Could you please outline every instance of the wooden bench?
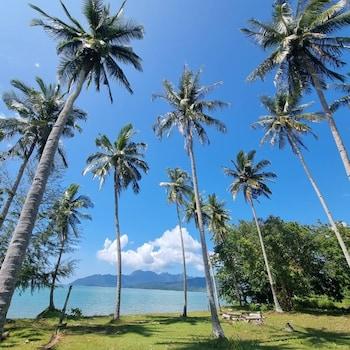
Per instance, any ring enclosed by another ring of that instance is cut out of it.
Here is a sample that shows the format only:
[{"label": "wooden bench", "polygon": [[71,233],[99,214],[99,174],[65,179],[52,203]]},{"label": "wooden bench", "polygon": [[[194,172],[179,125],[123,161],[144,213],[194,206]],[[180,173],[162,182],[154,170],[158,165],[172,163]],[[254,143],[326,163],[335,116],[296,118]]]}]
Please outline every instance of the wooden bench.
[{"label": "wooden bench", "polygon": [[230,312],[225,312],[221,315],[223,319],[235,322],[241,321],[249,323],[253,322],[256,324],[261,324],[264,322],[264,318],[261,312],[247,313],[249,312],[232,312],[228,311]]}]

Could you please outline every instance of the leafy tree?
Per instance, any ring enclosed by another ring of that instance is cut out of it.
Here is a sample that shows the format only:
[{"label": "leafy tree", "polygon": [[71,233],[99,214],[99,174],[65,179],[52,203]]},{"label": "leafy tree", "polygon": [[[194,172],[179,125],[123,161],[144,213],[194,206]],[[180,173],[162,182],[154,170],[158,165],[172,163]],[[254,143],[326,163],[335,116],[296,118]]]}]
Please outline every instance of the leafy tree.
[{"label": "leafy tree", "polygon": [[101,83],[107,86],[111,99],[111,91],[108,76],[112,77],[123,84],[128,91],[133,91],[119,63],[130,64],[137,70],[141,70],[141,60],[128,45],[133,39],[143,39],[143,27],[125,20],[122,14],[125,2],[117,13],[111,13],[111,9],[101,0],[85,0],[83,8],[83,12],[88,24],[87,30],[69,13],[65,5],[61,3],[69,23],[48,14],[36,6],[30,6],[43,17],[33,21],[33,25],[40,26],[58,41],[57,52],[61,59],[58,74],[62,82],[68,82],[69,88],[75,87],[70,93],[58,117],[46,143],[36,171],[36,175],[27,196],[17,225],[13,235],[13,241],[18,243],[10,245],[0,271],[0,334],[2,333],[7,313],[15,287],[18,276],[31,236],[39,208],[62,132],[66,124],[74,103],[80,94],[85,82],[88,86],[93,82],[99,91]]},{"label": "leafy tree", "polygon": [[272,98],[263,96],[262,101],[269,113],[269,115],[261,117],[255,125],[263,128],[265,133],[262,142],[269,141],[273,146],[277,143],[280,149],[284,147],[286,143],[289,143],[294,153],[299,159],[308,178],[317,196],[335,234],[345,257],[350,268],[350,255],[340,233],[331,213],[321,192],[311,172],[306,163],[301,149],[306,148],[302,140],[302,136],[310,133],[314,135],[311,128],[307,123],[321,120],[322,116],[316,113],[304,112],[308,105],[300,105],[300,96],[281,93]]},{"label": "leafy tree", "polygon": [[190,178],[187,172],[179,168],[173,169],[168,169],[167,174],[168,172],[169,182],[161,182],[159,186],[165,187],[167,192],[167,198],[169,203],[175,204],[180,234],[181,247],[182,251],[183,267],[183,278],[184,300],[183,317],[187,317],[187,282],[186,261],[184,241],[183,237],[182,222],[180,212],[180,208],[185,205],[185,199],[193,195],[193,191]]},{"label": "leafy tree", "polygon": [[274,303],[276,312],[282,312],[275,288],[275,282],[270,267],[265,248],[264,242],[259,223],[256,213],[254,204],[254,200],[256,200],[262,195],[269,198],[272,192],[267,185],[266,182],[277,177],[275,173],[262,171],[263,169],[271,163],[267,160],[263,160],[254,165],[254,160],[256,152],[257,151],[253,150],[248,153],[241,151],[237,154],[236,161],[232,161],[234,167],[233,169],[225,168],[225,174],[233,178],[233,181],[230,186],[229,190],[234,199],[240,191],[242,192],[246,201],[251,207],[259,238],[265,265],[265,268],[267,272]]},{"label": "leafy tree", "polygon": [[312,86],[316,91],[346,171],[347,176],[350,180],[350,161],[345,146],[332,115],[332,111],[327,102],[324,92],[327,86],[326,81],[328,79],[344,82],[345,78],[337,69],[345,65],[342,55],[345,49],[349,49],[350,38],[346,36],[338,36],[336,32],[347,28],[350,24],[350,12],[348,8],[348,1],[342,0],[337,1],[331,0],[297,0],[296,10],[292,8],[290,0],[276,0],[274,4],[272,19],[268,24],[255,19],[250,20],[250,28],[242,29],[245,34],[252,39],[263,49],[272,53],[249,75],[248,80],[262,79],[270,72],[276,68],[275,82],[279,88],[283,90],[287,89],[291,92],[302,89],[309,90]]},{"label": "leafy tree", "polygon": [[[50,286],[50,293],[48,310],[52,311],[55,310],[54,299],[54,292],[59,275],[58,273],[62,265],[62,257],[69,247],[72,234],[75,238],[79,238],[79,227],[82,219],[91,219],[90,215],[81,212],[81,209],[93,208],[93,205],[89,197],[79,194],[79,185],[75,184],[71,184],[64,192],[62,196],[56,202],[53,206],[52,211],[50,215],[51,223],[58,235],[59,244],[57,260],[52,275]],[[68,272],[72,269],[68,267]]]},{"label": "leafy tree", "polygon": [[213,332],[214,336],[219,338],[224,337],[224,333],[221,327],[215,303],[214,288],[210,275],[207,246],[200,202],[199,190],[197,172],[194,151],[194,138],[197,137],[202,144],[208,143],[209,139],[204,126],[214,126],[220,131],[224,132],[226,129],[223,123],[209,115],[208,112],[212,112],[227,105],[223,102],[218,100],[205,100],[205,96],[218,85],[218,83],[208,86],[200,86],[200,79],[201,71],[195,73],[185,67],[183,72],[177,89],[167,79],[163,83],[164,93],[159,95],[154,95],[154,98],[160,98],[166,101],[171,107],[171,111],[163,115],[158,117],[157,121],[154,126],[154,130],[158,138],[170,133],[172,129],[176,127],[185,140],[185,148],[191,162],[192,178],[196,208],[202,251],[204,269],[207,285]]},{"label": "leafy tree", "polygon": [[121,129],[114,144],[111,142],[105,134],[96,139],[96,146],[102,150],[90,156],[87,160],[87,166],[84,171],[84,174],[91,172],[96,177],[100,179],[100,186],[102,186],[107,176],[113,172],[114,184],[115,217],[117,252],[117,297],[114,315],[114,320],[118,320],[120,317],[121,291],[122,285],[122,270],[121,247],[121,236],[119,216],[119,199],[121,192],[131,186],[134,193],[139,193],[140,189],[139,182],[142,177],[142,172],[147,173],[149,169],[147,163],[143,160],[146,147],[145,143],[136,143],[132,140],[135,134],[132,124],[128,124]]},{"label": "leafy tree", "polygon": [[[18,117],[14,117],[0,118],[0,127],[2,131],[2,139],[16,140],[16,144],[0,156],[4,159],[11,157],[20,157],[22,161],[15,180],[8,192],[8,195],[0,215],[0,231],[3,225],[19,186],[26,168],[31,157],[35,151],[38,159],[42,156],[43,151],[49,135],[56,120],[65,102],[64,97],[59,85],[53,84],[46,84],[41,78],[37,77],[36,80],[38,88],[31,87],[18,80],[12,80],[11,85],[17,90],[3,94],[3,100],[8,109],[18,114]],[[86,114],[80,109],[73,107],[62,133],[63,137],[73,137],[76,130],[82,131],[77,122],[86,119]],[[59,144],[57,151],[64,165],[67,166],[64,149]]]},{"label": "leafy tree", "polygon": [[[296,222],[286,222],[279,218],[271,216],[260,223],[271,268],[276,279],[276,290],[283,309],[287,310],[296,309],[299,305],[301,300],[307,300],[312,297],[326,296],[331,299],[341,301],[348,291],[350,273],[340,251],[337,247],[337,241],[327,225],[319,224],[309,226],[300,224]],[[238,225],[230,227],[226,240],[215,247],[217,258],[218,273],[221,289],[221,293],[229,302],[240,301],[247,303],[253,302],[258,303],[265,303],[271,299],[268,282],[262,273],[264,262],[260,252],[260,244],[256,234],[255,222],[240,221]],[[348,242],[349,238],[349,228],[341,226],[342,233]],[[232,257],[232,251],[236,252],[234,261]]]}]

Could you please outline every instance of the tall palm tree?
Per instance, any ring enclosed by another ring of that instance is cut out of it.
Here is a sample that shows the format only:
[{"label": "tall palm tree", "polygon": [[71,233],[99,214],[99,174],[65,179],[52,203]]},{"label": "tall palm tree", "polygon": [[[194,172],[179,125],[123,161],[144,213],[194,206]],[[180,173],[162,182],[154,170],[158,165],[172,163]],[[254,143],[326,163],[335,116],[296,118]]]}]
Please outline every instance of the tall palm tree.
[{"label": "tall palm tree", "polygon": [[273,97],[263,97],[262,101],[267,110],[269,115],[261,117],[255,125],[264,128],[264,135],[262,142],[269,141],[273,146],[277,143],[280,149],[284,147],[286,143],[289,143],[294,153],[299,159],[308,178],[323,208],[345,257],[350,268],[350,258],[349,253],[325,200],[305,160],[302,152],[302,148],[306,148],[302,140],[302,136],[310,133],[314,135],[310,127],[306,122],[314,122],[320,120],[325,117],[318,113],[304,112],[309,105],[300,105],[300,95],[293,95],[281,93]]},{"label": "tall palm tree", "polygon": [[271,163],[267,160],[263,160],[254,165],[254,159],[257,151],[253,150],[247,153],[241,151],[237,154],[236,161],[232,161],[233,165],[233,168],[225,168],[224,170],[225,174],[233,178],[233,181],[230,186],[229,190],[235,200],[238,193],[242,192],[246,201],[251,207],[257,230],[267,273],[276,312],[283,312],[278,300],[275,288],[275,282],[270,267],[260,227],[255,208],[254,201],[258,199],[262,195],[269,198],[272,193],[266,182],[276,178],[276,174],[272,172],[265,172],[263,169]]},{"label": "tall palm tree", "polygon": [[54,203],[52,212],[50,216],[51,223],[58,234],[60,244],[58,252],[58,256],[52,276],[50,291],[48,311],[55,310],[54,299],[54,292],[56,285],[59,270],[61,263],[62,256],[65,251],[67,242],[73,234],[77,239],[79,236],[79,225],[81,224],[81,220],[87,219],[91,220],[91,216],[80,211],[83,209],[93,208],[93,204],[89,198],[89,197],[79,194],[79,185],[75,184],[71,184],[64,192],[61,198],[58,199],[56,203]]},{"label": "tall palm tree", "polygon": [[228,211],[225,207],[225,203],[217,198],[216,194],[212,194],[208,196],[207,204],[205,204],[206,208],[205,210],[209,218],[208,223],[208,229],[212,232],[214,239],[216,243],[220,243],[224,241],[228,233],[228,223],[230,220],[230,215]]},{"label": "tall palm tree", "polygon": [[108,76],[112,77],[123,84],[128,91],[133,92],[130,85],[119,63],[132,65],[136,70],[141,70],[141,60],[128,44],[134,39],[143,39],[143,27],[125,20],[122,15],[125,1],[117,13],[111,13],[111,9],[101,0],[85,0],[83,10],[88,26],[87,30],[69,13],[65,5],[61,2],[64,11],[68,19],[69,23],[48,14],[36,6],[31,5],[33,9],[40,13],[44,19],[33,20],[33,25],[40,26],[58,40],[57,53],[62,58],[58,71],[60,80],[68,82],[70,88],[75,87],[70,93],[58,117],[46,143],[32,184],[27,196],[10,245],[0,271],[0,333],[2,333],[7,313],[15,288],[17,277],[25,255],[39,208],[62,132],[74,103],[79,96],[85,82],[89,85],[94,82],[98,91],[101,83],[107,86],[112,101],[111,91]]},{"label": "tall palm tree", "polygon": [[194,73],[185,66],[177,90],[172,83],[166,80],[163,83],[164,93],[159,95],[154,95],[154,98],[160,98],[164,100],[171,106],[172,110],[164,115],[158,117],[157,121],[154,126],[154,130],[157,136],[161,137],[165,134],[169,134],[174,127],[176,127],[185,140],[185,149],[190,159],[192,172],[192,178],[200,236],[205,275],[206,279],[212,323],[213,333],[215,337],[224,337],[224,333],[219,321],[217,309],[215,303],[213,283],[210,275],[207,246],[200,203],[197,172],[194,151],[194,138],[197,137],[202,144],[208,143],[209,139],[205,130],[205,126],[214,126],[220,131],[224,132],[226,129],[223,123],[209,115],[210,112],[226,106],[224,102],[217,100],[205,100],[205,96],[216,87],[219,83],[208,86],[200,86],[200,79],[201,71]]},{"label": "tall palm tree", "polygon": [[277,68],[275,82],[280,89],[288,89],[291,93],[296,89],[304,88],[308,90],[311,86],[315,88],[343,163],[346,171],[347,176],[350,181],[350,160],[345,146],[333,117],[332,112],[323,93],[327,86],[326,79],[344,81],[345,77],[334,69],[346,65],[341,56],[345,49],[350,49],[350,38],[346,36],[335,36],[336,31],[348,28],[350,24],[350,13],[347,0],[298,0],[296,9],[293,9],[290,0],[277,0],[274,5],[273,15],[271,23],[265,23],[255,19],[250,20],[251,29],[244,28],[243,32],[253,39],[262,49],[271,51],[270,55],[252,72],[248,79],[253,80],[264,77],[271,71]]},{"label": "tall palm tree", "polygon": [[112,172],[114,181],[115,220],[116,230],[117,256],[117,282],[116,305],[114,315],[114,320],[118,320],[120,316],[121,293],[122,283],[121,276],[122,276],[121,241],[121,236],[119,214],[119,198],[122,191],[127,189],[131,185],[133,190],[136,194],[140,192],[139,182],[142,177],[141,172],[147,173],[148,169],[147,163],[143,160],[146,144],[142,143],[135,143],[132,139],[135,134],[132,124],[129,124],[122,128],[117,137],[116,141],[112,143],[107,136],[103,135],[96,139],[96,146],[102,150],[90,156],[87,160],[87,166],[84,171],[84,175],[90,171],[96,177],[100,179],[100,186],[102,186],[107,176]]},{"label": "tall palm tree", "polygon": [[[19,94],[14,91],[3,94],[3,99],[8,108],[12,111],[18,114],[19,117],[0,118],[0,127],[3,135],[2,139],[6,139],[11,140],[16,139],[15,145],[1,155],[3,158],[16,157],[20,157],[22,161],[15,180],[8,194],[0,215],[0,231],[2,227],[21,181],[29,160],[36,149],[38,159],[40,159],[48,137],[57,118],[65,102],[63,94],[59,85],[53,84],[46,84],[41,78],[37,77],[36,80],[38,88],[31,87],[18,80],[12,80],[11,84],[19,93]],[[73,107],[70,113],[66,124],[61,135],[67,137],[74,137],[74,130],[82,131],[76,121],[86,119],[86,113],[77,108]],[[62,145],[59,145],[57,151],[62,160],[66,167],[67,163]]]},{"label": "tall palm tree", "polygon": [[182,252],[183,268],[183,278],[184,300],[183,317],[187,317],[187,280],[186,261],[184,241],[183,237],[182,222],[180,212],[180,207],[185,206],[185,198],[191,196],[193,192],[190,178],[187,172],[179,168],[173,169],[168,169],[167,173],[170,181],[168,182],[161,182],[159,186],[165,187],[167,191],[167,198],[169,203],[175,204],[176,208],[177,217],[180,234],[180,239]]}]

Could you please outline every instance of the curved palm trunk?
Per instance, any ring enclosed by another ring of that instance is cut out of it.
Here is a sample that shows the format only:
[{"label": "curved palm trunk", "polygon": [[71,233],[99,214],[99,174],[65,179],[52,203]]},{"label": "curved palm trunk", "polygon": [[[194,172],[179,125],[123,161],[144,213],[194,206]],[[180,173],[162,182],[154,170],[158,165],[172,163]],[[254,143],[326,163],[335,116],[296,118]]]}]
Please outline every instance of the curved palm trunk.
[{"label": "curved palm trunk", "polygon": [[335,122],[331,111],[324,95],[322,87],[318,78],[312,66],[308,65],[316,91],[323,109],[327,117],[328,124],[330,128],[332,134],[338,150],[344,166],[348,180],[350,180],[350,162],[348,154],[342,138]]},{"label": "curved palm trunk", "polygon": [[115,220],[116,232],[117,254],[117,276],[116,299],[116,303],[113,320],[119,320],[120,318],[121,293],[122,281],[122,273],[121,250],[121,243],[120,238],[121,238],[119,218],[119,208],[118,201],[119,193],[117,185],[117,172],[115,169],[114,178],[114,189],[115,211]]},{"label": "curved palm trunk", "polygon": [[264,244],[262,235],[256,213],[254,205],[253,200],[249,200],[252,209],[253,215],[257,229],[260,242],[264,260],[267,272],[271,290],[275,307],[275,311],[280,313],[283,312],[278,300],[275,288],[275,284],[270,268]]},{"label": "curved palm trunk", "polygon": [[179,227],[180,231],[181,247],[182,251],[183,269],[183,281],[184,301],[184,305],[182,317],[187,317],[187,307],[188,303],[187,294],[187,275],[186,262],[185,251],[182,228],[180,215],[179,210],[179,206],[177,202],[176,203],[176,207],[178,222]]},{"label": "curved palm trunk", "polygon": [[47,308],[51,311],[55,310],[54,299],[54,292],[56,285],[57,276],[61,261],[64,250],[64,243],[62,243],[60,248],[59,253],[58,259],[56,263],[54,272],[52,276],[52,282],[50,288],[49,303],[49,307]]},{"label": "curved palm trunk", "polygon": [[84,73],[80,73],[75,89],[69,96],[53,127],[45,146],[42,156],[37,167],[33,182],[29,191],[22,209],[20,217],[14,232],[4,260],[0,270],[0,334],[2,334],[7,312],[13,295],[20,270],[28,247],[40,204],[46,187],[47,182],[58,146],[59,140],[72,108],[82,89],[86,76]]},{"label": "curved palm trunk", "polygon": [[219,320],[217,307],[216,307],[213,282],[210,275],[210,270],[208,257],[208,253],[205,234],[199,196],[198,181],[197,176],[195,159],[193,151],[193,144],[192,140],[188,140],[188,152],[191,162],[192,176],[194,191],[198,223],[198,228],[199,228],[201,244],[204,269],[207,287],[207,291],[209,304],[211,315],[212,327],[213,335],[217,338],[224,338],[225,336]]},{"label": "curved palm trunk", "polygon": [[0,232],[5,221],[11,205],[17,192],[19,185],[21,181],[29,160],[34,150],[36,144],[35,140],[31,145],[29,150],[28,151],[25,155],[22,163],[18,171],[18,173],[15,181],[10,191],[6,201],[3,207],[2,211],[0,215]]},{"label": "curved palm trunk", "polygon": [[309,180],[321,204],[328,219],[332,229],[335,234],[346,260],[349,267],[350,267],[350,256],[346,246],[343,240],[335,222],[331,213],[325,201],[323,196],[314,179],[306,163],[302,153],[299,148],[297,144],[291,139],[289,139],[292,145],[294,150],[300,161]]}]

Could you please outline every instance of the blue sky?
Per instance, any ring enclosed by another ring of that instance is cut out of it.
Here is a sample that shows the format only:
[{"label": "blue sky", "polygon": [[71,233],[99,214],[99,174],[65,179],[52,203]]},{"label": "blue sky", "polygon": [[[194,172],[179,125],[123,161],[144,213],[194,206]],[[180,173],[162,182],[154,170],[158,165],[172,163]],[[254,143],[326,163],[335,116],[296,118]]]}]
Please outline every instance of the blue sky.
[{"label": "blue sky", "polygon": [[[131,121],[139,132],[137,139],[148,143],[147,157],[151,170],[141,183],[142,191],[136,197],[130,190],[122,194],[120,206],[121,226],[129,241],[126,249],[133,250],[147,242],[155,240],[176,226],[175,209],[166,203],[164,189],[159,187],[159,182],[166,179],[165,169],[169,167],[180,167],[189,170],[189,162],[184,151],[182,138],[175,133],[169,139],[157,140],[152,132],[152,126],[157,116],[167,111],[169,107],[160,101],[152,102],[151,94],[161,91],[161,81],[166,78],[176,83],[185,63],[193,69],[203,68],[203,83],[225,82],[212,96],[230,103],[231,107],[215,114],[228,126],[228,133],[222,136],[213,130],[209,132],[211,146],[196,146],[199,180],[201,191],[208,194],[214,192],[227,203],[233,221],[251,218],[251,212],[241,196],[233,203],[227,191],[230,180],[223,175],[223,169],[239,150],[258,149],[257,159],[266,158],[272,161],[272,168],[278,175],[278,180],[272,185],[273,195],[271,200],[262,200],[257,209],[260,216],[276,215],[288,220],[297,220],[307,224],[326,220],[320,205],[297,160],[287,147],[283,152],[266,146],[259,146],[261,132],[252,130],[251,125],[264,112],[258,96],[275,93],[271,77],[264,82],[248,83],[244,80],[249,73],[265,56],[261,50],[243,36],[239,30],[252,17],[263,19],[269,18],[272,1],[254,0],[249,2],[241,0],[129,0],[125,14],[145,26],[145,39],[134,43],[135,50],[143,59],[143,73],[136,72],[126,66],[125,71],[136,93],[130,95],[117,83],[113,84],[115,103],[111,105],[104,91],[99,94],[92,88],[82,94],[76,104],[88,112],[88,121],[83,126],[83,133],[68,141],[64,141],[70,165],[65,177],[66,184],[74,182],[81,184],[81,192],[90,196],[96,205],[92,211],[93,221],[83,225],[83,239],[74,257],[81,260],[75,276],[82,276],[94,273],[111,273],[115,270],[112,264],[97,258],[97,251],[102,249],[106,238],[113,240],[114,235],[112,182],[108,181],[100,192],[96,181],[82,173],[87,156],[95,150],[94,141],[99,132],[114,138],[120,128]],[[57,61],[54,42],[39,28],[32,28],[28,25],[35,14],[23,0],[16,0],[3,7],[0,16],[0,92],[8,91],[10,79],[17,78],[31,84],[37,74],[49,82],[55,81]],[[309,151],[306,158],[337,220],[350,221],[349,211],[350,188],[329,130],[325,123],[314,127],[319,141],[308,139]],[[349,110],[343,109],[335,117],[346,144],[350,147]],[[63,16],[58,1],[32,0],[36,4],[54,15]],[[74,16],[80,18],[81,1],[65,1]],[[305,101],[315,101],[313,108],[318,111],[321,107],[313,94],[306,96]],[[175,264],[167,267],[170,272],[180,271],[182,265]],[[193,226],[187,225],[190,234],[197,240],[198,235]],[[0,102],[0,114],[10,114]],[[190,273],[199,274],[193,265]],[[127,267],[125,272],[130,272],[133,268]],[[327,97],[331,100],[334,96],[329,93]]]}]

